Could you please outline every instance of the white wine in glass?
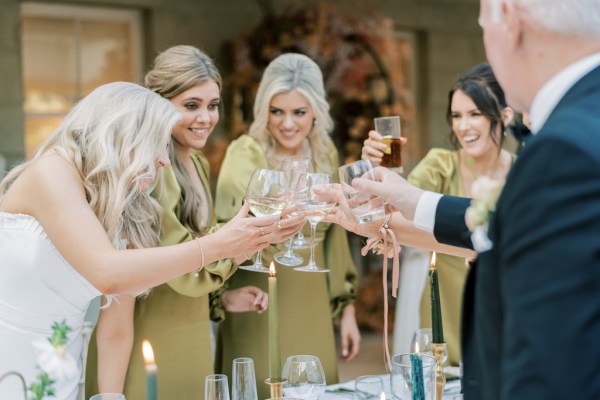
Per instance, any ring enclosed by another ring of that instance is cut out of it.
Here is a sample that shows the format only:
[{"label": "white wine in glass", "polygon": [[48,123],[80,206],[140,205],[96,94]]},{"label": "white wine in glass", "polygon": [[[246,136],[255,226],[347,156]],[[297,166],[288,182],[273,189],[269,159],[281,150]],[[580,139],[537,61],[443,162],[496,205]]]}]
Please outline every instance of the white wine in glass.
[{"label": "white wine in glass", "polygon": [[[293,204],[298,196],[301,196],[300,188],[303,187],[302,181],[306,179],[307,174],[312,171],[311,159],[308,157],[295,156],[297,157],[288,157],[284,158],[280,169],[285,173],[288,184],[288,205]],[[294,238],[291,238],[288,242],[286,251],[279,252],[274,255],[274,259],[279,263],[286,266],[299,266],[304,262],[304,258],[293,251],[294,247]],[[302,233],[300,230],[298,240],[299,240]],[[304,240],[303,235],[301,240]]]},{"label": "white wine in glass", "polygon": [[[265,169],[258,169],[253,174],[247,187],[245,197],[253,214],[258,217],[277,215],[286,207],[287,201],[287,182],[284,172]],[[258,251],[256,257],[255,264],[248,266],[240,266],[241,269],[258,272],[269,272],[269,269],[263,266],[261,254],[263,252]]]},{"label": "white wine in glass", "polygon": [[316,226],[336,207],[336,202],[325,201],[317,200],[313,190],[316,186],[333,184],[333,180],[331,174],[315,173],[308,173],[306,181],[306,187],[304,191],[304,195],[296,200],[295,203],[309,222],[311,227],[311,249],[309,262],[306,266],[294,268],[296,270],[306,272],[328,272],[328,269],[317,266],[315,260],[316,230]]}]

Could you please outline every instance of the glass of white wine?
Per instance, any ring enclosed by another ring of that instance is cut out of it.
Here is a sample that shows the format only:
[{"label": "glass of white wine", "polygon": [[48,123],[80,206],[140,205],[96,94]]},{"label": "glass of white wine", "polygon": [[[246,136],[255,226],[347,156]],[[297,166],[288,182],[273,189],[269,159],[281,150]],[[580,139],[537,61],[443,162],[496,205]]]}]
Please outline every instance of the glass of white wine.
[{"label": "glass of white wine", "polygon": [[[302,184],[306,178],[307,174],[312,171],[311,159],[308,157],[295,156],[297,157],[287,157],[283,159],[280,169],[285,173],[288,184],[288,206],[294,204],[297,197],[302,196],[301,189],[307,185]],[[286,251],[279,252],[274,255],[274,259],[281,264],[287,266],[299,266],[304,262],[304,258],[293,251],[293,245],[294,241],[292,237],[288,242]]]},{"label": "glass of white wine", "polygon": [[320,267],[315,263],[316,227],[336,206],[336,201],[323,201],[316,198],[314,191],[314,187],[325,185],[333,185],[333,180],[331,174],[317,173],[307,173],[306,187],[302,189],[303,196],[297,196],[295,203],[309,222],[311,227],[311,249],[309,262],[306,266],[294,268],[296,270],[306,272],[327,272],[330,270]]},{"label": "glass of white wine", "polygon": [[[265,169],[258,169],[253,174],[247,186],[245,197],[253,214],[258,217],[268,216],[280,214],[287,204],[287,183],[285,175],[282,171],[278,171]],[[249,266],[240,266],[241,269],[258,272],[263,272],[268,273],[269,269],[263,266],[261,252],[259,250],[254,264]]]}]

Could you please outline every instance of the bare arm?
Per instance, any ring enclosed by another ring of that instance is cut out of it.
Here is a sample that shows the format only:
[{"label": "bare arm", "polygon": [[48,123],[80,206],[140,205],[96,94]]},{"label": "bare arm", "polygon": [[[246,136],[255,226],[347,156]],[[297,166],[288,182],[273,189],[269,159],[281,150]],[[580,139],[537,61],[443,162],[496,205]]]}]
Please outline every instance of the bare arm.
[{"label": "bare arm", "polygon": [[[121,295],[106,308],[101,309],[96,331],[96,341],[98,352],[98,384],[100,393],[122,393],[130,358],[134,335],[133,314],[135,303],[135,297],[128,295]],[[101,301],[106,302],[104,296]]]},{"label": "bare arm", "polygon": [[[47,155],[31,165],[14,183],[4,197],[0,209],[5,212],[29,214],[39,221],[52,242],[67,261],[102,293],[133,293],[144,290],[199,268],[202,264],[202,253],[199,243],[195,240],[172,246],[158,248],[117,251],[112,245],[105,231],[87,201],[81,179],[77,171],[68,161],[57,155]],[[243,218],[249,209],[245,205],[234,218],[215,233],[201,239],[205,264],[229,257],[239,257],[246,253],[251,254],[267,246],[274,237],[279,237],[277,223],[280,217]]]}]

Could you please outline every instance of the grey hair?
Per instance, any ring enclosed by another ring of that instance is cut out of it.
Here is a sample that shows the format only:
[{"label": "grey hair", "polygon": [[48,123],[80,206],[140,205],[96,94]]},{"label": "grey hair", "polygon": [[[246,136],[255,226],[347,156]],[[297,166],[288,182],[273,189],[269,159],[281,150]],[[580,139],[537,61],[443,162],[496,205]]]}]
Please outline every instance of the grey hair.
[{"label": "grey hair", "polygon": [[61,124],[41,146],[32,159],[13,169],[0,185],[0,197],[4,194],[12,184],[31,163],[48,153],[55,152],[71,162],[78,170],[83,182],[88,202],[116,248],[121,247],[123,239],[127,240],[130,247],[137,248],[157,245],[158,238],[157,234],[161,216],[160,207],[143,188],[143,180],[153,177],[155,173],[154,164],[159,156],[164,153],[169,141],[171,131],[181,116],[171,103],[141,86],[126,82],[112,82],[98,87],[79,102],[66,116]]},{"label": "grey hair", "polygon": [[322,72],[317,64],[305,55],[293,53],[287,53],[279,56],[271,62],[265,70],[259,86],[254,105],[254,120],[249,129],[249,135],[257,139],[265,151],[268,160],[272,159],[271,155],[275,146],[275,140],[268,128],[268,119],[271,99],[276,95],[296,90],[306,98],[314,112],[315,122],[308,136],[311,147],[312,157],[315,168],[320,171],[332,172],[327,140],[328,136],[333,129],[333,121],[329,112],[330,107],[327,101]]},{"label": "grey hair", "polygon": [[[153,68],[145,75],[145,86],[169,100],[190,89],[211,80],[218,84],[218,88],[222,89],[222,78],[212,59],[206,54],[193,46],[179,45],[170,48],[159,54],[155,59]],[[203,233],[204,229],[200,213],[203,208],[201,204],[201,198],[193,187],[192,182],[183,163],[176,154],[175,148],[172,144],[169,148],[169,154],[177,181],[181,190],[183,202],[181,217],[183,223],[199,234]]]},{"label": "grey hair", "polygon": [[[550,31],[558,33],[567,36],[590,37],[600,38],[600,2],[597,0],[512,0],[528,11],[532,18],[541,26]],[[487,0],[492,7],[493,16],[500,15],[500,7],[503,0]]]}]

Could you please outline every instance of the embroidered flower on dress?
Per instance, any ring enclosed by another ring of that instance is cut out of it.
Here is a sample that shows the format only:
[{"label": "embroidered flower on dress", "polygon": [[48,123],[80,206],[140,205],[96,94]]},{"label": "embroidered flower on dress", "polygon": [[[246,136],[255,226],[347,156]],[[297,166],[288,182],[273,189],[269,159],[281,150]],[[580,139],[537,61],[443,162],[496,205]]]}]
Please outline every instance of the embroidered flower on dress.
[{"label": "embroidered flower on dress", "polygon": [[466,223],[472,234],[471,238],[473,243],[474,249],[478,252],[483,252],[491,249],[493,245],[487,234],[489,225],[489,219],[491,215],[495,210],[497,201],[504,185],[505,179],[492,179],[485,176],[481,176],[474,181],[471,188],[472,199],[470,207],[466,210],[465,219]]},{"label": "embroidered flower on dress", "polygon": [[37,380],[30,385],[28,389],[31,394],[28,400],[40,400],[46,397],[54,396],[54,384],[57,380],[70,379],[78,375],[79,371],[75,360],[69,352],[67,347],[68,335],[71,329],[64,321],[60,323],[53,323],[52,327],[53,333],[51,337],[45,340],[37,340],[33,342],[34,349],[37,355],[38,366],[41,371],[37,376]]}]

